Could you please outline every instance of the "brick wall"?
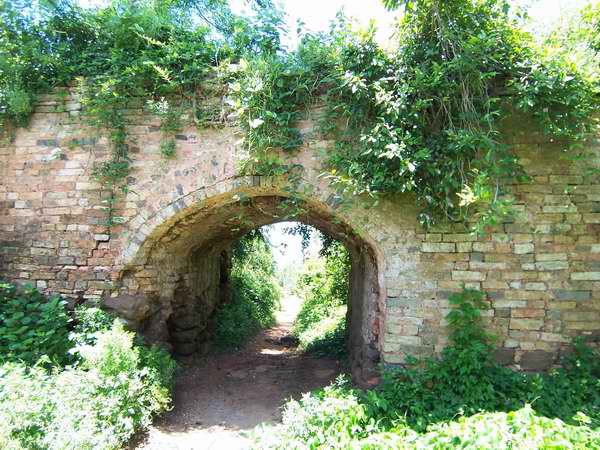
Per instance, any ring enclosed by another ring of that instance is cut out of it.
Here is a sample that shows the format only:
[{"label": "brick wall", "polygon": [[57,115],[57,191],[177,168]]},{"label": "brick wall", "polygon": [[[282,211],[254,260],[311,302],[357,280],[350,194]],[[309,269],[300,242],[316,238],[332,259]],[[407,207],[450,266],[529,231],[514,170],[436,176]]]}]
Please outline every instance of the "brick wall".
[{"label": "brick wall", "polygon": [[[522,159],[533,182],[511,186],[519,216],[478,239],[454,224],[423,231],[416,221],[417,212],[409,195],[386,200],[372,208],[362,199],[355,199],[350,209],[340,208],[335,193],[322,177],[319,154],[331,144],[314,132],[310,118],[300,124],[306,144],[290,162],[303,166],[301,181],[292,186],[305,198],[305,208],[296,218],[316,225],[357,248],[355,253],[365,258],[362,271],[371,266],[368,283],[357,286],[361,336],[369,344],[363,354],[378,353],[386,364],[403,363],[407,354],[422,355],[440,350],[446,344],[445,317],[448,310],[448,295],[464,284],[487,291],[490,308],[483,312],[490,326],[499,336],[499,359],[527,370],[549,367],[575,336],[583,334],[595,339],[600,331],[600,185],[596,177],[586,174],[590,162],[576,164],[563,159],[560,146],[520,125],[511,127],[505,136]],[[229,127],[202,129],[188,127],[177,136],[177,157],[173,160],[162,160],[158,147],[162,137],[157,120],[132,107],[128,115],[133,169],[127,181],[130,191],[118,206],[125,223],[110,230],[103,226],[105,193],[90,175],[94,162],[107,158],[110,146],[105,136],[84,123],[76,97],[43,96],[28,129],[16,129],[13,140],[0,148],[0,276],[19,282],[29,282],[46,291],[60,293],[72,299],[93,299],[124,294],[154,296],[167,318],[174,287],[192,249],[213,248],[236,239],[243,230],[282,219],[283,215],[277,202],[266,201],[257,209],[258,200],[289,197],[290,182],[282,178],[239,177],[236,155],[240,133]],[[258,199],[254,205],[243,204],[242,198]]]}]

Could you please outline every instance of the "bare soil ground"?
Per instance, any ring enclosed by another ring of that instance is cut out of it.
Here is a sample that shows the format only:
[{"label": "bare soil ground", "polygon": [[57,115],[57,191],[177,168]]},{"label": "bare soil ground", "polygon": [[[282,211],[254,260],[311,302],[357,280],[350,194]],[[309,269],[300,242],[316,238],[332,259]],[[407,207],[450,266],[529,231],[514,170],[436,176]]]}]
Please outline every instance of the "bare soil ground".
[{"label": "bare soil ground", "polygon": [[288,298],[283,301],[283,310],[278,314],[276,326],[262,332],[250,341],[244,349],[236,352],[216,354],[181,362],[182,369],[176,383],[173,410],[158,419],[135,448],[139,450],[242,449],[249,448],[250,441],[247,435],[254,427],[263,422],[274,423],[281,419],[281,407],[290,397],[299,398],[303,393],[329,384],[341,371],[340,362],[334,359],[318,358],[300,353],[294,346],[288,346],[291,327],[299,305],[298,299]]}]

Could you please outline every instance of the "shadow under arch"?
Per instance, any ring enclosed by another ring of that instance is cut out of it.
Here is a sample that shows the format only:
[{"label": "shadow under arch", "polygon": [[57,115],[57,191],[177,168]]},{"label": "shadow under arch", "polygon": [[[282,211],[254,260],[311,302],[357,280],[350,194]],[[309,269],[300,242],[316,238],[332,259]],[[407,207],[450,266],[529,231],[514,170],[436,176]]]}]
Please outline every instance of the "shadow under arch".
[{"label": "shadow under arch", "polygon": [[[142,318],[136,319],[134,326],[151,341],[167,343],[176,353],[187,354],[206,351],[211,339],[211,318],[218,305],[228,299],[228,274],[231,245],[250,230],[280,221],[298,221],[312,226],[343,243],[350,253],[352,262],[347,322],[347,342],[350,365],[353,377],[358,383],[366,383],[377,374],[380,351],[383,303],[385,296],[383,281],[383,256],[371,238],[364,232],[360,232],[330,205],[322,200],[292,196],[284,189],[272,187],[245,187],[222,193],[180,208],[171,208],[172,213],[168,218],[158,213],[154,228],[146,230],[147,236],[134,242],[135,252],[129,252],[117,283],[119,292],[144,304]],[[119,296],[110,302],[119,315]]]}]

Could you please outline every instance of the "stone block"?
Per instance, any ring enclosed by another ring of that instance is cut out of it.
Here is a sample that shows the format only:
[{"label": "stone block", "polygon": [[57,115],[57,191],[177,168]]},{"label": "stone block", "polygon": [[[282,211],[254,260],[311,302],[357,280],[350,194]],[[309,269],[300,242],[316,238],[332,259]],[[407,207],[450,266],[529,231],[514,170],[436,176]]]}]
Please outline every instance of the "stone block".
[{"label": "stone block", "polygon": [[532,351],[527,351],[522,354],[519,363],[521,369],[528,371],[545,371],[551,368],[555,360],[555,356],[553,353],[541,350],[536,350]]},{"label": "stone block", "polygon": [[544,318],[546,314],[545,309],[533,308],[518,308],[511,311],[511,316],[514,318]]},{"label": "stone block", "polygon": [[549,206],[544,206],[542,209],[544,213],[575,213],[578,211],[576,206],[574,205],[547,205]]},{"label": "stone block", "polygon": [[515,360],[515,348],[507,348],[501,347],[496,349],[495,350],[493,356],[494,360],[499,364],[505,366],[514,364]]},{"label": "stone block", "polygon": [[452,272],[452,279],[456,281],[482,281],[486,279],[485,273],[473,271],[462,271],[456,270]]},{"label": "stone block", "polygon": [[600,281],[600,272],[575,272],[571,273],[571,279],[575,281]]},{"label": "stone block", "polygon": [[536,262],[534,267],[538,270],[543,271],[548,271],[567,270],[569,267],[569,263],[566,261],[545,261],[541,262]]},{"label": "stone block", "polygon": [[456,251],[456,245],[453,243],[442,243],[430,242],[426,242],[421,244],[421,250],[426,253],[452,253]]},{"label": "stone block", "polygon": [[570,342],[570,338],[562,335],[558,333],[551,333],[543,332],[539,334],[542,341],[551,342],[566,343]]},{"label": "stone block", "polygon": [[567,257],[566,253],[537,253],[535,256],[536,261],[540,262],[551,261],[566,261]]},{"label": "stone block", "polygon": [[539,291],[543,291],[547,290],[547,287],[545,283],[539,282],[528,282],[530,283],[525,283],[525,287],[524,285],[525,290]]},{"label": "stone block", "polygon": [[572,310],[568,311],[564,311],[562,314],[563,319],[567,321],[593,321],[600,320],[600,312],[592,311],[583,311]]},{"label": "stone block", "polygon": [[142,295],[130,295],[127,294],[108,298],[103,302],[102,307],[107,310],[114,313],[118,316],[130,321],[140,323],[149,317],[155,310],[155,306],[150,298]]},{"label": "stone block", "polygon": [[590,300],[591,296],[591,291],[583,291],[561,290],[555,290],[551,291],[557,300],[566,300],[583,301]]},{"label": "stone block", "polygon": [[526,254],[533,253],[534,251],[534,244],[530,243],[524,243],[520,244],[515,244],[514,247],[514,253],[517,254]]},{"label": "stone block", "polygon": [[540,330],[545,322],[540,319],[511,318],[509,328],[515,330]]}]

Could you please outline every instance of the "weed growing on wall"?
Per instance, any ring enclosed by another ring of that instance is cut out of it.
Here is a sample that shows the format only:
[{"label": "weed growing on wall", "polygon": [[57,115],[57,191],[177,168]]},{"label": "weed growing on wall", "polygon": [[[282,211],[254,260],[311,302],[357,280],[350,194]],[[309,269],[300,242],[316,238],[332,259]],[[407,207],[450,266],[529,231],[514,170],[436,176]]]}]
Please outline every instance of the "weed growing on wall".
[{"label": "weed growing on wall", "polygon": [[[238,17],[231,13],[226,3],[207,0],[177,1],[164,0],[118,1],[93,8],[83,8],[75,1],[32,2],[17,0],[0,3],[0,125],[4,130],[11,124],[25,126],[33,109],[37,94],[51,91],[56,86],[76,85],[87,121],[108,135],[111,147],[108,157],[96,163],[93,174],[108,193],[104,206],[107,212],[107,225],[111,226],[119,222],[117,207],[120,196],[128,191],[126,181],[131,165],[129,147],[132,143],[128,131],[127,111],[138,108],[148,100],[150,109],[159,116],[166,144],[159,149],[165,158],[174,157],[172,137],[182,127],[182,110],[191,108],[193,116],[205,93],[203,84],[218,65],[256,51],[275,51],[279,46],[276,16],[270,12],[254,19]],[[260,2],[259,10],[271,7],[270,2]]]},{"label": "weed growing on wall", "polygon": [[[235,120],[244,133],[244,171],[253,174],[286,174],[291,170],[278,152],[289,154],[303,142],[296,122],[308,108],[324,103],[322,130],[336,141],[327,153],[326,176],[347,196],[364,194],[375,197],[412,191],[421,210],[420,221],[426,226],[442,220],[471,222],[478,233],[511,214],[511,204],[504,187],[507,182],[525,179],[518,158],[504,142],[502,123],[516,112],[535,119],[541,131],[557,141],[571,158],[585,155],[584,143],[596,129],[597,63],[592,59],[584,71],[569,58],[569,51],[556,51],[557,46],[569,47],[557,38],[540,47],[521,27],[507,0],[384,0],[388,9],[405,8],[398,30],[397,48],[388,52],[375,43],[373,30],[355,31],[341,15],[328,33],[304,34],[298,48],[289,52],[282,48],[283,16],[270,0],[250,2],[255,14],[244,18],[231,13],[226,2],[153,0],[112,2],[109,6],[85,9],[68,0],[34,3],[17,0],[0,4],[0,124],[26,125],[38,93],[77,82],[87,119],[110,136],[111,154],[95,167],[94,174],[107,191],[106,205],[108,226],[120,221],[116,211],[121,193],[126,193],[131,161],[126,111],[150,100],[160,118],[164,141],[161,152],[167,158],[174,157],[171,138],[181,126],[182,111],[191,110],[191,120],[200,123],[202,98],[216,71],[221,84],[230,80],[228,99]],[[585,42],[593,53],[598,41],[597,10],[590,8],[584,15],[585,26],[572,38]]]},{"label": "weed growing on wall", "polygon": [[[248,65],[233,94],[242,109],[247,136],[263,136],[246,141],[252,157],[261,161],[264,153],[273,154],[268,137],[283,133],[294,135],[288,123],[276,120],[302,112],[318,93],[323,93],[326,109],[322,128],[336,140],[335,146],[328,150],[329,178],[346,194],[375,196],[412,192],[421,208],[420,221],[427,226],[441,220],[473,222],[475,231],[480,232],[510,215],[511,205],[504,187],[507,182],[526,180],[517,157],[503,140],[502,125],[506,118],[517,113],[534,119],[542,132],[561,143],[566,155],[581,156],[585,142],[596,129],[595,81],[559,54],[547,52],[537,46],[532,37],[520,29],[519,21],[510,14],[509,2],[501,0],[411,0],[383,2],[390,8],[405,7],[398,31],[398,49],[386,52],[374,41],[374,30],[354,33],[342,18],[329,34],[307,34],[294,54],[271,62],[273,70]],[[280,102],[285,93],[291,96],[304,91],[303,101]],[[282,61],[286,68],[284,76],[272,79]]]}]

